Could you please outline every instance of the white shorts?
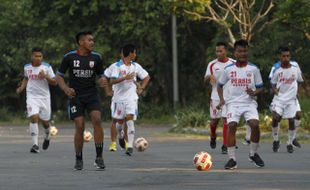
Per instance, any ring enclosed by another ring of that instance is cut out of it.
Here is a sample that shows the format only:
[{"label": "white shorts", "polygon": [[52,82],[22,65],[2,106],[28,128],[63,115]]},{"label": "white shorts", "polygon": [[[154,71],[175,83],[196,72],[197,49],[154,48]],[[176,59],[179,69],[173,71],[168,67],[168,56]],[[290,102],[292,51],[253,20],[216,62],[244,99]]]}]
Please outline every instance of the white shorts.
[{"label": "white shorts", "polygon": [[134,115],[134,120],[136,120],[138,113],[138,105],[137,101],[123,102],[116,102],[112,101],[111,104],[111,117],[115,119],[125,119],[126,115],[130,115],[130,114]]},{"label": "white shorts", "polygon": [[37,98],[27,98],[26,103],[27,109],[27,113],[28,117],[30,117],[37,114],[39,115],[39,118],[45,121],[49,121],[51,116],[51,105],[50,100],[49,98],[45,99]]},{"label": "white shorts", "polygon": [[298,99],[296,99],[296,105],[297,109],[296,112],[302,111],[301,110],[300,104]]},{"label": "white shorts", "polygon": [[227,121],[228,123],[233,122],[235,122],[239,123],[241,117],[243,116],[245,120],[246,121],[253,120],[251,119],[259,120],[259,117],[257,109],[257,105],[252,103],[253,104],[228,104],[227,107]]},{"label": "white shorts", "polygon": [[296,114],[297,108],[298,110],[297,102],[295,101],[289,102],[285,104],[282,102],[277,101],[273,101],[271,110],[273,111],[280,115],[283,119],[294,118]]},{"label": "white shorts", "polygon": [[221,109],[219,111],[216,107],[218,104],[219,106],[220,101],[218,100],[211,100],[210,103],[210,118],[213,119],[223,118],[224,117],[225,119],[227,110],[226,105],[223,105]]}]

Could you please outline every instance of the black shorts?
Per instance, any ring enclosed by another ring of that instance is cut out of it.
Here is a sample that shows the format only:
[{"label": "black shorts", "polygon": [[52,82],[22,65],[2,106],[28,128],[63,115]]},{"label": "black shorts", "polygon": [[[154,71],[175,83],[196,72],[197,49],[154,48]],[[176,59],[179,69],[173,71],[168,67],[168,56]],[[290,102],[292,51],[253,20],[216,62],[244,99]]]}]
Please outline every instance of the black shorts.
[{"label": "black shorts", "polygon": [[77,96],[69,99],[69,103],[68,108],[69,117],[71,120],[75,120],[73,119],[80,116],[84,116],[85,110],[89,113],[94,110],[96,110],[101,111],[101,107],[100,100],[98,94],[92,94],[88,95],[82,96]]}]

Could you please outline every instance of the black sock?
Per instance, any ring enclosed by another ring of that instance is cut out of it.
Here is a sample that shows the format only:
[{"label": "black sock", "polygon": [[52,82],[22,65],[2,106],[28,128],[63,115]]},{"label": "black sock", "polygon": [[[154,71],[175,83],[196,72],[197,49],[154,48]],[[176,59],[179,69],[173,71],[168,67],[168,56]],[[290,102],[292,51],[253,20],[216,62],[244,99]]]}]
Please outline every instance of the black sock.
[{"label": "black sock", "polygon": [[83,159],[82,156],[82,152],[76,152],[76,159],[78,160],[82,160]]},{"label": "black sock", "polygon": [[103,149],[103,142],[101,143],[95,143],[97,157],[102,157]]}]

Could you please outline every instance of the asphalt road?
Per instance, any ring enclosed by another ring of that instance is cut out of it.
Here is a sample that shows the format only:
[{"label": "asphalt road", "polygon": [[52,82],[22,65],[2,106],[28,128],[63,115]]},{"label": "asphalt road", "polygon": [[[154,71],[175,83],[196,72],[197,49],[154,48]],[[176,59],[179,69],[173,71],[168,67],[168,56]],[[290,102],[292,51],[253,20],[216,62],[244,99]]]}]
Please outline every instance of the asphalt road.
[{"label": "asphalt road", "polygon": [[[265,168],[257,168],[248,161],[249,147],[239,144],[237,155],[238,169],[231,171],[224,170],[223,168],[228,156],[220,154],[220,145],[214,150],[209,148],[207,139],[192,139],[181,137],[171,137],[163,135],[169,128],[161,126],[143,126],[137,127],[136,137],[143,136],[149,141],[150,147],[143,153],[137,152],[131,157],[126,156],[122,150],[115,152],[108,152],[109,137],[109,131],[106,124],[106,137],[104,156],[107,167],[105,171],[98,171],[93,166],[95,154],[94,144],[92,142],[84,144],[84,171],[74,171],[73,127],[67,126],[58,126],[59,134],[52,138],[51,147],[46,151],[42,151],[38,154],[30,154],[30,138],[27,132],[27,127],[15,126],[0,126],[0,190],[34,190],[38,189],[42,190],[63,189],[69,190],[86,189],[113,189],[134,189],[138,190],[159,189],[175,189],[179,190],[188,189],[215,189],[219,190],[226,189],[232,190],[236,189],[241,190],[254,189],[265,190],[270,189],[274,190],[283,189],[310,189],[310,146],[303,144],[302,149],[298,149],[292,154],[287,153],[284,144],[278,153],[272,153],[271,144],[265,143],[261,144],[260,153],[266,164]],[[211,170],[206,172],[196,171],[192,164],[193,155],[200,151],[207,151],[213,156],[213,166]],[[43,140],[41,134],[40,143]]]}]

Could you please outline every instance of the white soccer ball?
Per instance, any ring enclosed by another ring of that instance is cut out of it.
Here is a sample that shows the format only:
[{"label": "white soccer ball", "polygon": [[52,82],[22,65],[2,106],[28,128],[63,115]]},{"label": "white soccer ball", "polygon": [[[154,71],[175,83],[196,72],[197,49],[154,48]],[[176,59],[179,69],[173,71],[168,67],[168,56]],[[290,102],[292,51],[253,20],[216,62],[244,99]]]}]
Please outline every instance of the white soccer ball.
[{"label": "white soccer ball", "polygon": [[89,142],[93,137],[92,133],[90,131],[86,130],[84,132],[84,142]]},{"label": "white soccer ball", "polygon": [[209,170],[212,166],[212,158],[210,154],[206,152],[200,151],[202,152],[199,152],[194,156],[193,161],[195,168],[200,171],[205,171]]},{"label": "white soccer ball", "polygon": [[147,149],[148,147],[148,143],[145,138],[141,137],[140,137],[136,139],[134,146],[137,150],[137,151],[141,152]]},{"label": "white soccer ball", "polygon": [[53,136],[57,135],[58,131],[58,129],[54,126],[50,126],[50,135]]}]

